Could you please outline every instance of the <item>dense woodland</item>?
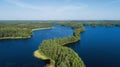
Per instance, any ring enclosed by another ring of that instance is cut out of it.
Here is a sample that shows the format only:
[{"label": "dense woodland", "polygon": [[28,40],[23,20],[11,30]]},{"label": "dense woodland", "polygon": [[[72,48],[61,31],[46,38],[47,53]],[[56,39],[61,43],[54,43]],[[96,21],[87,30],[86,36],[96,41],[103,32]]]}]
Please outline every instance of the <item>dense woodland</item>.
[{"label": "dense woodland", "polygon": [[43,55],[48,57],[50,59],[55,61],[50,63],[54,64],[55,67],[85,67],[84,63],[83,62],[79,56],[77,55],[79,54],[77,54],[71,49],[66,46],[63,45],[68,45],[76,42],[80,40],[80,32],[83,32],[84,30],[84,26],[83,28],[82,24],[73,24],[75,25],[71,24],[61,24],[65,26],[70,26],[74,29],[74,33],[73,36],[66,37],[62,38],[58,38],[53,40],[44,40],[38,50],[39,50],[39,52],[43,54]]},{"label": "dense woodland", "polygon": [[109,27],[116,26],[120,26],[120,22],[85,22],[81,24],[83,24],[84,25],[97,27],[95,26],[104,26]]},{"label": "dense woodland", "polygon": [[41,52],[46,56],[55,61],[53,62],[51,63],[56,65],[53,66],[58,67],[85,67],[85,66],[83,62],[78,55],[79,54],[77,54],[71,49],[70,48],[61,46],[61,44],[56,43],[55,40],[46,40],[48,41],[43,41],[43,43],[42,43],[40,48],[39,49],[40,54]]},{"label": "dense woodland", "polygon": [[[96,21],[56,21],[56,22],[54,21],[55,24],[66,24],[67,25],[67,24],[69,25],[69,24],[73,24],[74,25],[74,23],[78,23],[79,24],[80,23],[81,24],[82,23],[84,26],[94,26],[95,27],[95,26],[106,26],[106,27],[112,27],[112,26],[120,26],[120,21],[97,21],[97,20]],[[70,23],[68,24],[68,23]]]},{"label": "dense woodland", "polygon": [[26,28],[22,28],[21,30],[21,28],[7,27],[5,28],[0,28],[0,38],[9,37],[27,37],[32,35],[32,33],[31,29]]},{"label": "dense woodland", "polygon": [[17,38],[15,37],[22,38],[27,38],[31,36],[32,34],[32,29],[42,28],[51,27],[51,24],[47,23],[0,23],[0,39],[2,39],[6,38],[7,39],[8,38],[9,40],[9,36],[11,38]]}]

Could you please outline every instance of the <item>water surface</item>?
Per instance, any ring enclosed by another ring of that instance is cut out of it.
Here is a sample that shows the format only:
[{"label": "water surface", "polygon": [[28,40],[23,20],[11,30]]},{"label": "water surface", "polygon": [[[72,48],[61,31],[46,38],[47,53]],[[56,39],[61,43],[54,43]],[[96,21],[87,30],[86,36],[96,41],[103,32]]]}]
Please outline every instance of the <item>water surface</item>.
[{"label": "water surface", "polygon": [[95,27],[86,26],[86,28],[85,26],[86,30],[85,32],[81,34],[81,41],[74,45],[70,46],[72,49],[76,51],[83,60],[86,65],[86,67],[120,67],[120,27],[99,27],[93,28]]},{"label": "water surface", "polygon": [[[120,28],[118,27],[98,27],[94,28],[92,27],[86,26],[86,31],[81,34],[81,41],[75,44],[76,45],[69,46],[74,50],[75,50],[83,60],[86,65],[86,67],[120,67]],[[52,29],[46,30],[38,30],[33,32],[33,36],[29,39],[10,40],[0,40],[0,67],[44,67],[45,63],[41,60],[36,58],[33,56],[33,52],[38,49],[38,47],[42,41],[43,40],[49,39],[60,38],[72,35],[73,34],[73,30],[69,27],[58,26],[54,26]]]}]

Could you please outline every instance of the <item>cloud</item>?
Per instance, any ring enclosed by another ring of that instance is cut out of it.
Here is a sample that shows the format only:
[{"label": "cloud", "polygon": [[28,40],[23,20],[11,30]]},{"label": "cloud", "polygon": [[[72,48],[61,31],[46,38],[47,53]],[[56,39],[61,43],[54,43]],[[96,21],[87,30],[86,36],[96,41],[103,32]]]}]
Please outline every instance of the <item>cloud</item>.
[{"label": "cloud", "polygon": [[28,4],[21,2],[20,2],[17,0],[4,0],[9,3],[10,3],[19,7],[31,9],[44,10],[49,8],[50,9],[52,7],[44,6],[36,6]]},{"label": "cloud", "polygon": [[[22,2],[19,1],[21,0],[3,0],[5,1],[12,4],[17,6],[20,7],[29,9],[40,10],[45,11],[49,10],[60,11],[58,12],[63,11],[70,10],[83,9],[87,7],[89,6],[85,4],[77,5],[63,5],[65,6],[58,5],[60,6],[52,5],[46,5],[48,6],[44,5],[41,5],[37,6],[29,4]],[[70,2],[72,0],[66,0],[66,2]]]}]

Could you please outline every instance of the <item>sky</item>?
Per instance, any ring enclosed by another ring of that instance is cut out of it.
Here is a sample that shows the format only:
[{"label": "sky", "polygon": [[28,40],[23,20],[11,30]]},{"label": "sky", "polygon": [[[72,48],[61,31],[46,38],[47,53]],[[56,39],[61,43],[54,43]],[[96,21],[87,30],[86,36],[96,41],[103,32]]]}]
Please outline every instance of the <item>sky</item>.
[{"label": "sky", "polygon": [[0,0],[0,20],[120,20],[120,0]]}]

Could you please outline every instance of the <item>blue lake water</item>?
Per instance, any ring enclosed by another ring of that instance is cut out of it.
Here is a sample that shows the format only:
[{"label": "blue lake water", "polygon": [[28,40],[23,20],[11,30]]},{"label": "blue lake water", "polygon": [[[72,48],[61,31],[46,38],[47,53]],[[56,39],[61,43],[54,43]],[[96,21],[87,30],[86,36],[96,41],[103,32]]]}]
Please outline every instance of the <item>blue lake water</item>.
[{"label": "blue lake water", "polygon": [[120,27],[99,27],[99,26],[95,28],[94,27],[86,26],[85,29],[86,27],[86,31],[81,34],[81,41],[74,45],[69,46],[79,54],[79,55],[83,60],[86,65],[86,67],[120,67]]},{"label": "blue lake water", "polygon": [[0,40],[0,67],[44,67],[45,63],[41,60],[36,58],[33,56],[33,52],[38,49],[38,47],[42,41],[42,40],[49,39],[59,38],[73,35],[73,30],[69,27],[58,26],[54,26],[54,27],[51,28],[53,29],[45,30],[38,30],[33,32],[33,36],[29,39],[25,39],[13,40]]},{"label": "blue lake water", "polygon": [[[75,44],[76,45],[72,45],[69,47],[76,51],[83,60],[86,66],[87,67],[120,67],[120,27],[98,27],[94,28],[94,27],[87,26],[85,27],[86,31],[81,34],[81,41]],[[41,60],[36,58],[33,56],[33,52],[38,49],[38,47],[42,41],[43,40],[49,39],[60,38],[72,35],[73,34],[73,30],[69,27],[58,26],[54,26],[52,29],[44,30],[38,30],[33,32],[33,36],[29,39],[10,40],[0,40],[0,67],[44,67],[45,63]]]}]

